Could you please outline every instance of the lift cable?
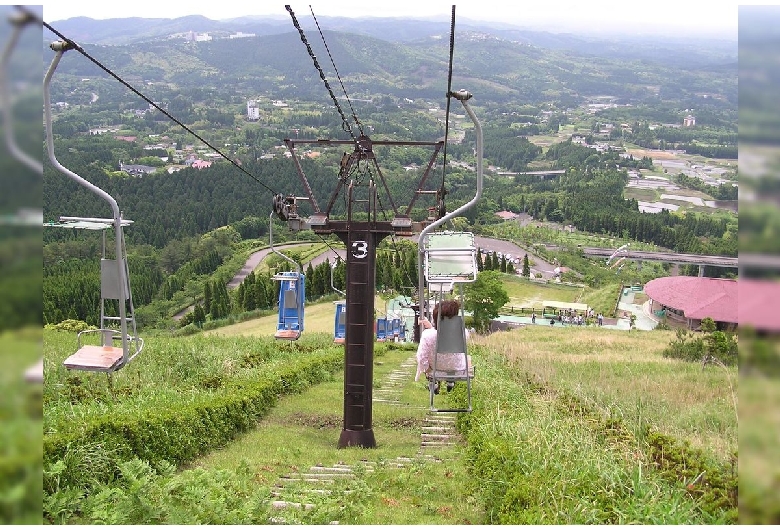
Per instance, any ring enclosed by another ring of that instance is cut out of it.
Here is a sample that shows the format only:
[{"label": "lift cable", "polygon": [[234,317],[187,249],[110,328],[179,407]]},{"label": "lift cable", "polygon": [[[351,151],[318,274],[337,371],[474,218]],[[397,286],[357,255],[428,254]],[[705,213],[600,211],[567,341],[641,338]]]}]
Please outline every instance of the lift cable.
[{"label": "lift cable", "polygon": [[[202,142],[234,166],[254,180],[273,195],[277,195],[277,192],[261,181],[219,150],[210,143],[162,108],[153,101],[94,58],[80,46],[70,39],[69,39],[46,22],[41,20],[42,24],[66,43],[71,48],[76,50],[103,70],[170,119]],[[331,251],[336,252],[333,247],[321,234],[317,234],[322,241]],[[19,8],[26,13],[33,16],[36,16],[25,9]]]},{"label": "lift cable", "polygon": [[191,134],[234,166],[254,180],[273,195],[277,194],[274,190],[250,173],[244,168],[183,123],[158,105],[104,65],[94,58],[80,46],[70,39],[69,39],[46,22],[42,21],[43,25],[65,42],[69,49],[74,49],[144,100],[182,128]]},{"label": "lift cable", "polygon": [[342,90],[352,112],[352,118],[360,131],[360,135],[364,136],[362,125],[356,114],[356,112],[348,95],[343,82],[340,76],[329,48],[325,40],[324,35],[311,6],[309,6],[314,20],[322,40],[324,46],[327,52],[335,72],[337,78],[342,88]]},{"label": "lift cable", "polygon": [[336,97],[310,45],[307,40],[305,35],[290,5],[284,6],[291,16],[294,26],[298,30],[301,40],[306,47],[310,57],[313,61],[314,65],[326,87],[334,104],[342,119],[342,127],[344,131],[349,133],[356,145],[359,145],[358,141],[353,132],[348,120],[340,106]]},{"label": "lift cable", "polygon": [[443,161],[441,186],[439,192],[438,217],[444,216],[446,210],[444,203],[446,194],[445,183],[445,178],[447,154],[447,150],[449,126],[450,104],[452,96],[452,81],[453,65],[454,47],[455,25],[455,5],[452,6],[449,61],[446,110],[445,119],[445,131],[443,151]]}]

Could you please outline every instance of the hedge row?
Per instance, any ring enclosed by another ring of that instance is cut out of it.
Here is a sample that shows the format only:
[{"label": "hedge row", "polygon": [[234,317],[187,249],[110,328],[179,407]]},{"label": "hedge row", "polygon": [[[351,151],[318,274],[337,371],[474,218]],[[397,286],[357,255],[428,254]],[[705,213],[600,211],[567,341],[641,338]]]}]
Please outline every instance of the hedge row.
[{"label": "hedge row", "polygon": [[183,402],[165,409],[140,408],[123,416],[102,415],[52,434],[45,434],[43,443],[44,469],[51,469],[55,464],[65,470],[57,473],[57,482],[44,479],[44,490],[48,493],[66,487],[82,488],[88,492],[95,483],[107,483],[113,479],[118,463],[136,458],[153,463],[163,461],[178,465],[223,445],[240,433],[249,429],[275,405],[279,396],[299,392],[313,384],[326,380],[333,373],[343,368],[343,350],[338,347],[298,359],[289,364],[261,374],[256,381],[235,381],[195,402]]}]

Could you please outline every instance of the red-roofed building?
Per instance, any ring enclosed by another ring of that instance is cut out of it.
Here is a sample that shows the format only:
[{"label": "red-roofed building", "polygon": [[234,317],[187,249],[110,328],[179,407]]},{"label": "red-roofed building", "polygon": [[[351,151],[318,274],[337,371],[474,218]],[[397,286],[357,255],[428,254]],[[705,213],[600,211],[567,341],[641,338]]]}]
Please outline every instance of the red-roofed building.
[{"label": "red-roofed building", "polygon": [[500,211],[495,213],[495,215],[505,221],[514,220],[518,218],[519,214],[504,210],[505,211]]},{"label": "red-roofed building", "polygon": [[780,319],[777,312],[778,302],[780,298],[780,282],[776,281],[756,279],[741,279],[739,283],[739,307],[738,316],[740,325],[751,327],[762,332],[775,334],[780,333]]},{"label": "red-roofed building", "polygon": [[191,167],[195,169],[203,169],[208,168],[212,165],[212,161],[194,160],[196,161],[192,162]]},{"label": "red-roofed building", "polygon": [[736,328],[739,320],[738,309],[738,280],[701,277],[678,276],[656,278],[644,285],[644,292],[651,300],[651,309],[657,313],[663,310],[668,320],[686,325],[689,329],[699,329],[702,319],[709,317],[715,321],[719,329],[732,330]]}]

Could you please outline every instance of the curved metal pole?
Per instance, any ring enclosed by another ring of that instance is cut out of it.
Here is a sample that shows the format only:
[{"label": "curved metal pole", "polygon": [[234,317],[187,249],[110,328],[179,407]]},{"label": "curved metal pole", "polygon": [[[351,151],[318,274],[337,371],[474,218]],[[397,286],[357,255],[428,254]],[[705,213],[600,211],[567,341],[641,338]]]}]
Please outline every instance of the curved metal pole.
[{"label": "curved metal pole", "polygon": [[273,247],[273,238],[272,234],[273,218],[275,214],[272,212],[269,217],[269,246],[272,251],[273,252],[289,262],[295,267],[299,275],[301,274],[301,268],[299,264],[290,258],[278,251]]},{"label": "curved metal pole", "polygon": [[123,359],[120,367],[128,362],[128,340],[127,331],[126,302],[128,298],[128,283],[122,250],[124,245],[121,223],[121,213],[115,199],[109,194],[63,166],[56,158],[54,152],[51,111],[50,90],[51,79],[62,56],[71,46],[62,41],[56,41],[49,46],[56,52],[55,56],[44,78],[44,109],[46,128],[46,140],[48,155],[53,166],[60,171],[108,202],[112,210],[115,230],[115,255],[118,271],[120,300],[119,301],[120,325],[123,354]]},{"label": "curved metal pole", "polygon": [[476,204],[481,197],[483,185],[483,145],[482,128],[475,114],[466,101],[472,97],[472,94],[465,90],[460,91],[448,94],[459,100],[474,124],[475,128],[476,136],[477,174],[477,188],[475,196],[467,203],[430,224],[421,231],[418,242],[418,265],[419,295],[419,311],[421,315],[427,314],[427,300],[423,300],[424,296],[424,249],[425,241],[429,233],[445,223],[458,216]]},{"label": "curved metal pole", "polygon": [[0,108],[4,114],[3,121],[4,134],[7,147],[12,156],[34,171],[39,174],[43,174],[43,163],[28,155],[20,149],[15,140],[13,128],[13,112],[7,85],[7,69],[10,61],[10,57],[18,41],[24,26],[37,20],[33,13],[21,12],[10,16],[9,21],[15,27],[0,59]]}]

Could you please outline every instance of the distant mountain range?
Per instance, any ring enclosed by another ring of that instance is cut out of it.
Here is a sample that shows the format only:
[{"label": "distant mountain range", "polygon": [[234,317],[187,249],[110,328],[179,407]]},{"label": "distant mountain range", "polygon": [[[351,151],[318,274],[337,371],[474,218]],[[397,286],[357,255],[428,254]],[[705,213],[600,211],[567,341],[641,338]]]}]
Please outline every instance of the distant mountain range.
[{"label": "distant mountain range", "polygon": [[[737,40],[706,39],[682,35],[678,38],[641,36],[590,36],[529,30],[505,24],[457,19],[456,24],[456,38],[459,33],[482,33],[500,39],[547,49],[569,51],[607,58],[629,58],[637,60],[663,60],[665,64],[673,63],[682,66],[693,64],[735,62],[737,55]],[[291,19],[281,16],[250,16],[218,21],[197,15],[172,19],[139,17],[101,20],[79,17],[46,23],[78,44],[123,45],[166,39],[172,35],[189,32],[208,33],[214,38],[225,37],[236,33],[253,34],[259,37],[295,32]],[[324,30],[364,35],[395,43],[412,43],[430,39],[434,36],[448,39],[451,21],[447,19],[381,18],[353,18],[317,16],[318,25]],[[301,16],[297,19],[306,33],[313,34],[318,30],[312,16]],[[44,39],[53,40],[51,32],[44,30]]]},{"label": "distant mountain range", "polygon": [[[558,99],[562,107],[576,105],[592,97],[609,95],[626,104],[667,102],[667,106],[686,108],[714,105],[736,109],[737,93],[737,43],[696,39],[600,38],[526,30],[460,21],[456,26],[453,89],[466,88],[497,104],[516,102],[535,104]],[[50,24],[53,29],[74,41],[107,66],[136,81],[189,89],[189,99],[206,89],[223,89],[234,95],[273,94],[277,98],[322,98],[323,87],[292,21],[279,17],[250,17],[216,22],[199,15],[170,19],[129,18],[106,20],[74,18]],[[437,98],[446,92],[450,21],[381,18],[365,19],[317,17],[329,49],[325,50],[319,31],[310,16],[298,19],[312,49],[330,79],[336,78],[327,58],[332,53],[342,79],[347,79],[352,97],[371,99],[379,93],[405,98]],[[69,58],[58,67],[58,73],[79,79],[103,77],[91,62]],[[51,55],[48,45],[58,37],[44,28],[44,59]],[[212,39],[201,43],[192,37],[207,34]],[[107,93],[100,93],[103,104],[112,103]],[[242,33],[245,38],[228,38]]]}]

